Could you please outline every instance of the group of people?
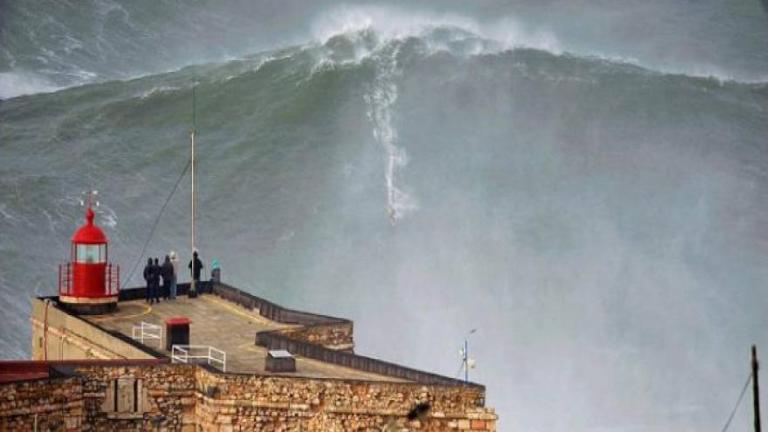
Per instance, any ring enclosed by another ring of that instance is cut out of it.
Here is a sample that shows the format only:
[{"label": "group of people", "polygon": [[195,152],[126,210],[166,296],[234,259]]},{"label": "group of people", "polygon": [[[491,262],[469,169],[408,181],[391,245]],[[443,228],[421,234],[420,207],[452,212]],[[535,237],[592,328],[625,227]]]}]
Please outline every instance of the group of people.
[{"label": "group of people", "polygon": [[174,299],[176,296],[176,291],[178,267],[178,260],[174,251],[165,256],[164,262],[161,265],[158,258],[149,258],[143,272],[143,276],[147,284],[146,301],[150,303],[159,302],[161,296],[165,299]]},{"label": "group of people", "polygon": [[[161,265],[158,258],[149,258],[143,272],[143,275],[147,285],[146,296],[146,301],[151,304],[159,302],[161,296],[167,300],[176,298],[177,290],[178,266],[178,260],[176,252],[172,251],[165,257],[164,261]],[[195,250],[193,257],[188,266],[191,272],[191,275],[197,285],[200,281],[201,272],[203,265]]]}]

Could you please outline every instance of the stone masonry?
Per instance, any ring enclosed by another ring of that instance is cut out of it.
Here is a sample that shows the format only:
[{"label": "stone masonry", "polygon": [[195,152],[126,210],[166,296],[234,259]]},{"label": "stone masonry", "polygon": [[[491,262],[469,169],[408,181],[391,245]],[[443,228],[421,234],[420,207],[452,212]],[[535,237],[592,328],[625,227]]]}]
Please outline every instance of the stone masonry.
[{"label": "stone masonry", "polygon": [[[64,431],[128,431],[151,430],[193,432],[276,431],[494,431],[496,416],[491,408],[483,408],[484,393],[476,387],[425,385],[410,383],[369,382],[254,375],[224,374],[201,366],[172,364],[112,365],[108,361],[79,366],[72,363],[73,376],[0,384],[0,429],[9,432],[34,430],[35,421],[39,430]],[[120,408],[120,395],[115,394],[115,382],[129,381],[129,404]],[[420,404],[429,407],[426,411],[409,419],[409,413]]]}]

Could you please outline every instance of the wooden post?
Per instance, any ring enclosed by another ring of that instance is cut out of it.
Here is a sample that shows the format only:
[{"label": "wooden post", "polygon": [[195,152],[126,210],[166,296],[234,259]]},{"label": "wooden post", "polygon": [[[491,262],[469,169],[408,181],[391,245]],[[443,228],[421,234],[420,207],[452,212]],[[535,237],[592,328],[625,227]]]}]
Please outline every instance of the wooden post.
[{"label": "wooden post", "polygon": [[759,391],[759,387],[758,372],[759,366],[757,358],[756,346],[753,344],[751,349],[752,359],[751,363],[752,369],[753,396],[754,414],[754,428],[755,432],[761,432],[760,416]]}]

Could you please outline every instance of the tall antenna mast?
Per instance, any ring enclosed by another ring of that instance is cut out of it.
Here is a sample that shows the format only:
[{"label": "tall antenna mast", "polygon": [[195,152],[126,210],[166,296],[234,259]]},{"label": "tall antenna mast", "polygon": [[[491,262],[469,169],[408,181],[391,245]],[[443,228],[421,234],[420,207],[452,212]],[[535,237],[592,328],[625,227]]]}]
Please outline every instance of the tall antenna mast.
[{"label": "tall antenna mast", "polygon": [[757,357],[756,345],[752,345],[751,350],[752,357],[751,361],[752,373],[753,395],[754,424],[754,432],[761,432],[760,410],[759,387],[759,381],[758,377],[759,363]]},{"label": "tall antenna mast", "polygon": [[189,296],[194,298],[196,295],[196,281],[194,277],[194,270],[196,265],[196,261],[194,258],[194,253],[196,249],[195,224],[195,145],[196,123],[196,99],[195,95],[196,85],[192,89],[192,105],[193,110],[192,115],[192,128],[190,132],[191,150],[191,244],[193,277],[191,282]]}]

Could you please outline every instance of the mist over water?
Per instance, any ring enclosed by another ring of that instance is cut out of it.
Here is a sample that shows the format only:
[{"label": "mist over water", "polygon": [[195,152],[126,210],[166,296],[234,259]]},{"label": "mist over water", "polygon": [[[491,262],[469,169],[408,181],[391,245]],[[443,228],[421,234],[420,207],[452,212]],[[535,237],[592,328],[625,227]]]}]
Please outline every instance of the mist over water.
[{"label": "mist over water", "polygon": [[[225,281],[284,304],[354,319],[358,352],[455,377],[459,364],[458,350],[468,329],[477,328],[469,346],[479,365],[471,379],[487,386],[488,402],[500,415],[499,431],[702,431],[722,428],[747,374],[750,343],[768,353],[765,319],[768,246],[768,84],[768,20],[759,2],[605,4],[562,2],[463,4],[459,2],[303,6],[299,3],[115,3],[95,1],[36,9],[32,3],[0,3],[0,129],[0,302],[9,323],[0,332],[2,357],[28,357],[28,296],[54,294],[57,264],[67,258],[69,236],[83,218],[79,192],[95,186],[101,193],[97,219],[110,238],[110,256],[126,271],[132,267],[158,211],[187,160],[192,85],[198,84],[200,247],[204,260],[220,259]],[[168,207],[148,250],[153,256],[187,248],[189,188],[185,180]],[[735,415],[733,430],[749,427],[748,403]],[[46,33],[33,23],[50,20]]]}]

